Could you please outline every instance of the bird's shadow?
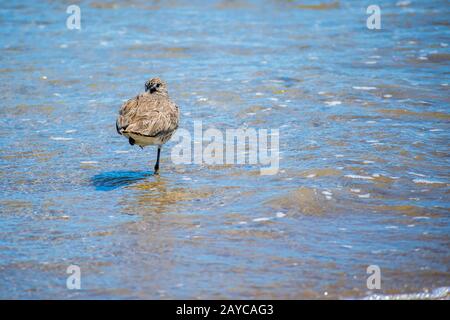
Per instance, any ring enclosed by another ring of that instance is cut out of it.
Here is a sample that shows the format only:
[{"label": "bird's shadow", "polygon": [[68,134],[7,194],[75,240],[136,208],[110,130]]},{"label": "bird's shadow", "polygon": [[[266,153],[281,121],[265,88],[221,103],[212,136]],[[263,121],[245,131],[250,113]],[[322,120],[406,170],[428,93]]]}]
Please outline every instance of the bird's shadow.
[{"label": "bird's shadow", "polygon": [[122,187],[130,185],[136,182],[147,178],[154,175],[154,171],[111,171],[107,172],[104,172],[96,175],[91,178],[91,183],[97,190],[102,191],[110,191]]}]

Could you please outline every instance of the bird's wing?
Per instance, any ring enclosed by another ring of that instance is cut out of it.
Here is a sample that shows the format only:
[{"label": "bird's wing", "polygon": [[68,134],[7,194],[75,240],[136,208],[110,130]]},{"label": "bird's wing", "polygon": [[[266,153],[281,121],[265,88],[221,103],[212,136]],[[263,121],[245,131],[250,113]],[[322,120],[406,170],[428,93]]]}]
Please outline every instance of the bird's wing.
[{"label": "bird's wing", "polygon": [[119,111],[119,116],[117,117],[116,124],[116,129],[119,134],[123,134],[121,133],[128,127],[130,123],[132,123],[137,111],[138,106],[139,96],[129,100],[122,105]]},{"label": "bird's wing", "polygon": [[172,132],[178,128],[178,109],[172,101],[168,100],[153,99],[143,96],[138,96],[138,97],[127,102],[122,107],[117,121],[120,132],[129,132],[145,136],[154,137],[161,135],[165,135]]}]

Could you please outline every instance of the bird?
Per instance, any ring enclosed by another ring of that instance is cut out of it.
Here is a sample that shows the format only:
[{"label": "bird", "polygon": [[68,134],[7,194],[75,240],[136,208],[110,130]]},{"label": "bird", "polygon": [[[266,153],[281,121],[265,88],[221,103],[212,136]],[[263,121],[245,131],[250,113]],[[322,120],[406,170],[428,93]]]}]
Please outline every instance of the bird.
[{"label": "bird", "polygon": [[159,175],[159,168],[161,148],[172,136],[177,129],[179,124],[179,107],[170,99],[166,82],[157,77],[149,80],[145,82],[145,91],[130,99],[121,106],[116,122],[116,129],[119,134],[127,138],[131,145],[139,145],[142,149],[146,146],[153,145],[157,145],[157,159],[154,168],[154,173]]}]

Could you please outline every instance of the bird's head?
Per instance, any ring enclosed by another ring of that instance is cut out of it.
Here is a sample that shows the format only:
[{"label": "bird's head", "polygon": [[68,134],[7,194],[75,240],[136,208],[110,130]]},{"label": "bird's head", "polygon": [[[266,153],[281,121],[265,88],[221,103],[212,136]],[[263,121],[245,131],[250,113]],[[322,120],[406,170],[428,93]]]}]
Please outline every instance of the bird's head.
[{"label": "bird's head", "polygon": [[165,82],[159,78],[152,78],[145,83],[145,91],[150,93],[151,94],[156,93],[167,94],[167,86]]}]

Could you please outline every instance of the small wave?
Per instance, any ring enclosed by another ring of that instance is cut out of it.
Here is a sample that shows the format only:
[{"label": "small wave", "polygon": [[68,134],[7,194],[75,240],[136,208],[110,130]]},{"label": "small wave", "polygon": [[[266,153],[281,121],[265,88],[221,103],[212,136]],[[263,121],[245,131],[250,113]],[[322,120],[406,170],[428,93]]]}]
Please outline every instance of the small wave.
[{"label": "small wave", "polygon": [[367,194],[363,194],[357,196],[360,198],[370,198],[370,194],[368,193]]},{"label": "small wave", "polygon": [[396,6],[402,7],[409,6],[411,3],[411,1],[407,0],[401,0],[403,1],[398,1],[396,4]]},{"label": "small wave", "polygon": [[326,101],[325,104],[329,106],[333,106],[340,105],[343,103],[340,101],[335,100],[337,101]]},{"label": "small wave", "polygon": [[423,292],[413,293],[397,294],[389,295],[375,294],[362,298],[365,300],[426,300],[445,299],[449,299],[450,287],[440,287],[435,289],[430,292]]},{"label": "small wave", "polygon": [[98,161],[80,161],[81,164],[98,164]]},{"label": "small wave", "polygon": [[413,182],[417,184],[446,184],[443,182],[434,180],[418,179],[413,179]]},{"label": "small wave", "polygon": [[60,141],[68,141],[73,140],[73,138],[63,137],[55,137],[54,136],[50,137],[51,140]]},{"label": "small wave", "polygon": [[353,179],[361,179],[370,180],[374,180],[374,178],[370,176],[355,175],[349,174],[351,175],[345,175],[345,177]]},{"label": "small wave", "polygon": [[408,172],[408,174],[417,176],[422,177],[426,177],[426,175],[418,173],[412,172]]},{"label": "small wave", "polygon": [[353,89],[358,90],[362,90],[367,91],[374,90],[378,89],[376,87],[362,86],[353,86]]},{"label": "small wave", "polygon": [[286,216],[287,215],[281,212],[277,212],[276,215],[277,218],[282,218]]}]

